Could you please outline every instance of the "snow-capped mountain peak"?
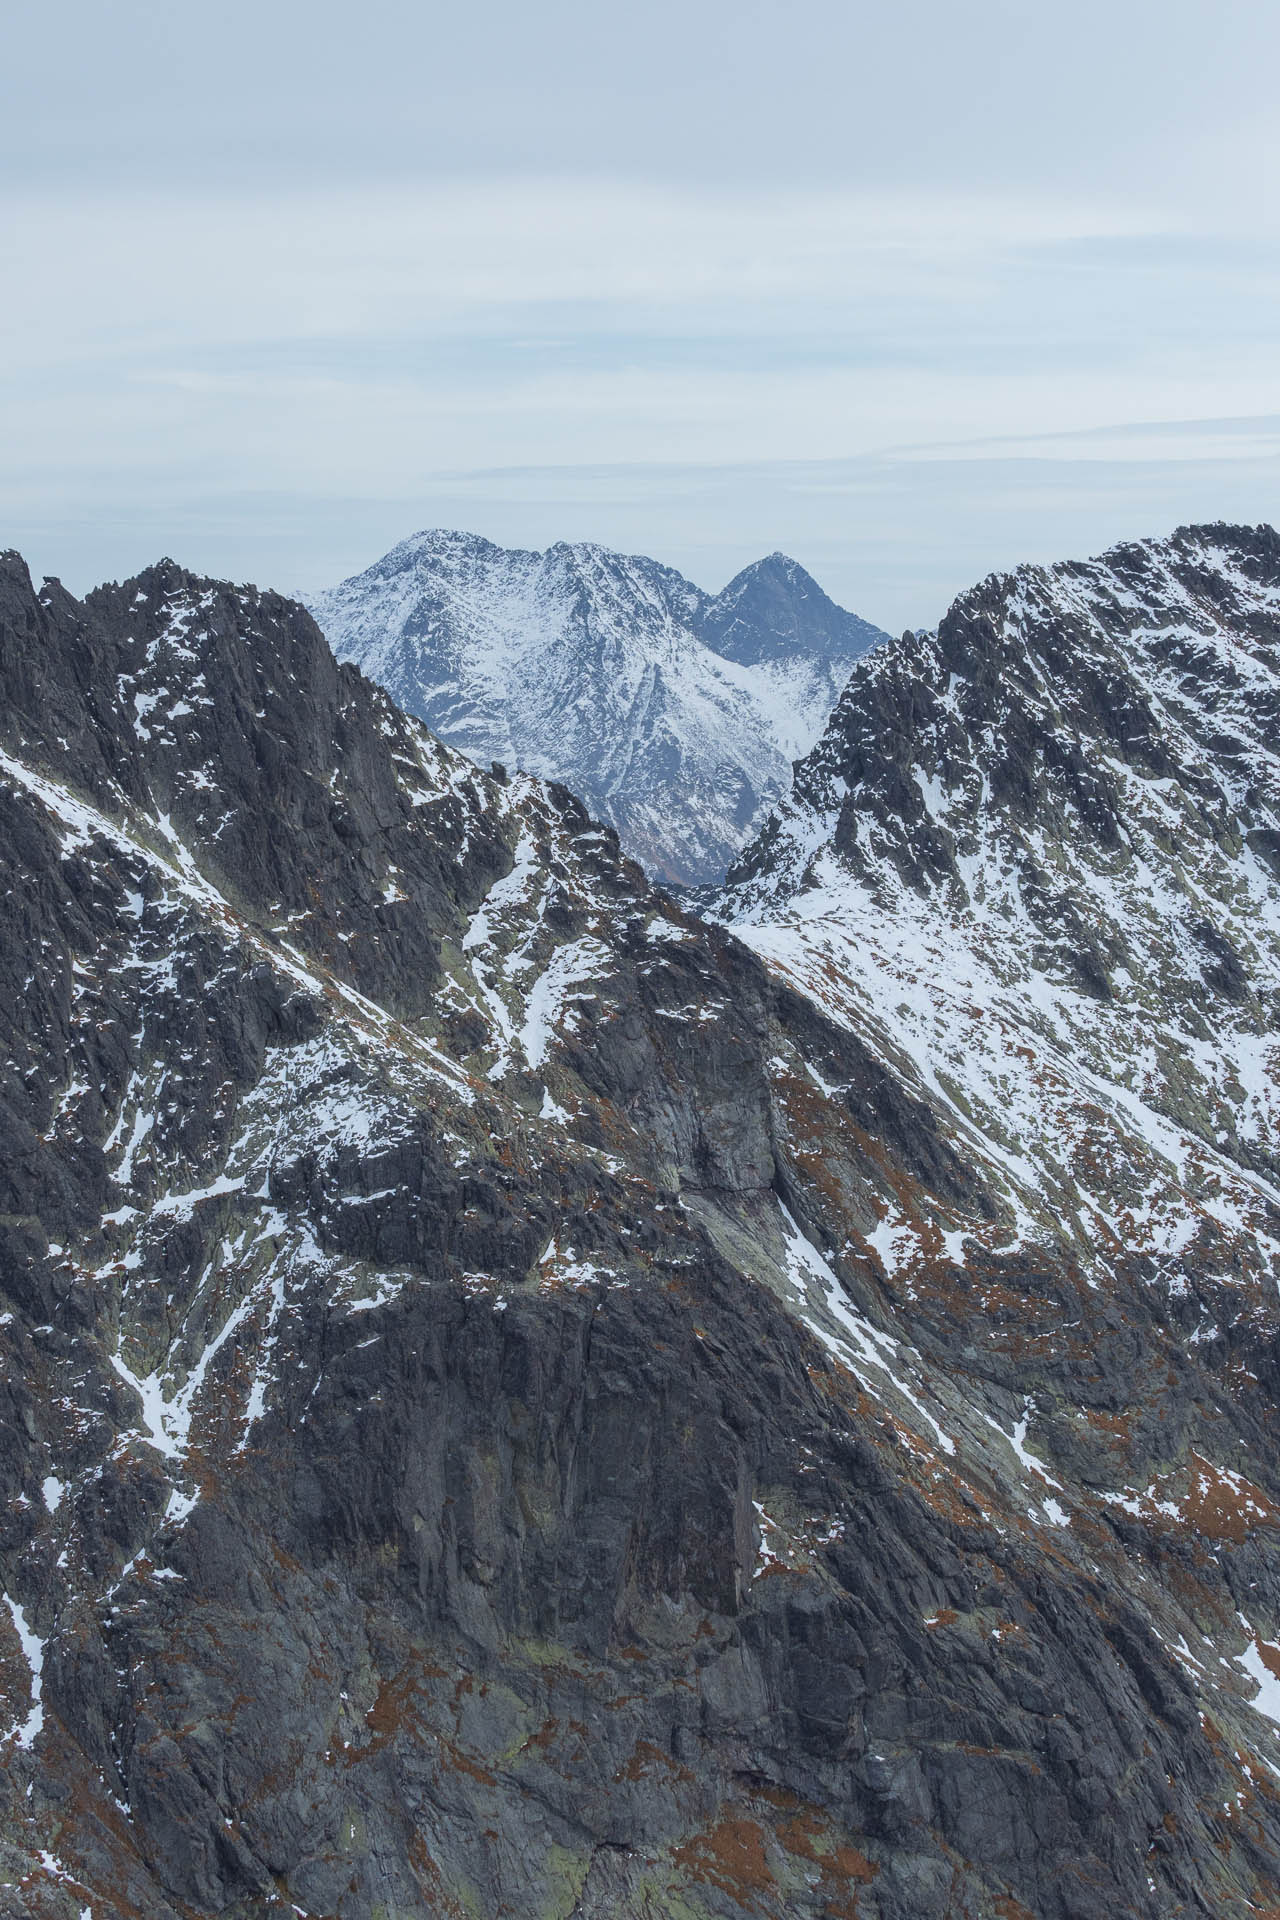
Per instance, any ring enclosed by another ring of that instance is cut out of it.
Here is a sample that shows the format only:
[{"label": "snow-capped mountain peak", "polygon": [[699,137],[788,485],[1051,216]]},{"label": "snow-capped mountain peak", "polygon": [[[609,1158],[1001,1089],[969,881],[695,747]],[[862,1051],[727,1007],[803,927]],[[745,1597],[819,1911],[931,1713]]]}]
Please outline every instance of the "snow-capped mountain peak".
[{"label": "snow-capped mountain peak", "polygon": [[542,553],[502,548],[477,535],[438,529],[411,535],[362,574],[312,598],[311,607],[339,656],[354,661],[443,738],[484,764],[496,759],[566,783],[618,831],[627,849],[661,879],[694,884],[719,879],[764,809],[787,792],[792,761],[812,745],[855,660],[884,635],[833,604],[798,564],[777,553],[744,570],[717,596],[709,596],[668,566],[588,542],[555,544]]}]

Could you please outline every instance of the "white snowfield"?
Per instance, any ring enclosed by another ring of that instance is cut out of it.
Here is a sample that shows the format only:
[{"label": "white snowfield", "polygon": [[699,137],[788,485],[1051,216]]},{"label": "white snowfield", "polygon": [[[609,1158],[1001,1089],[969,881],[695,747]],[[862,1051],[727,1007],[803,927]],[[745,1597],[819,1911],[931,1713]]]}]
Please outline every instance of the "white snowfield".
[{"label": "white snowfield", "polygon": [[835,607],[796,564],[777,554],[747,570],[714,599],[654,561],[587,544],[555,546],[543,554],[502,549],[471,535],[428,531],[403,542],[366,572],[310,599],[310,607],[340,658],[352,660],[440,736],[486,766],[494,760],[563,782],[618,831],[626,849],[662,879],[698,883],[719,879],[765,808],[787,793],[793,761],[813,746],[856,658],[883,635]]}]

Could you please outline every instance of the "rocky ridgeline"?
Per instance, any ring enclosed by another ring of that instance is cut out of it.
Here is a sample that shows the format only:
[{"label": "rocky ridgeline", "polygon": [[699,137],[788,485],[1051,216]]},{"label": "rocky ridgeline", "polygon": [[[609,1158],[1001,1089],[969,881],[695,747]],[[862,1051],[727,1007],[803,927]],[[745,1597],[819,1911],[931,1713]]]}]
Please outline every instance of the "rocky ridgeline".
[{"label": "rocky ridgeline", "polygon": [[[1070,919],[1005,868],[1024,834],[1061,894],[1113,849],[1116,901],[1134,804],[1116,771],[1112,829],[1076,824],[1100,732],[1079,704],[1097,659],[1143,662],[1155,612],[1109,613],[1114,563],[986,585],[939,632],[862,671],[734,899],[747,939],[673,908],[564,788],[478,770],[333,656],[301,607],[160,566],[78,603],[7,556],[0,579],[0,1182],[0,1913],[25,1920],[448,1916],[1069,1920],[1265,1913],[1280,1875],[1280,1498],[1267,1050],[1275,1021],[1263,956],[1275,537],[1214,534],[1132,558],[1190,582],[1181,618],[1204,641],[1177,712],[1217,705],[1193,770],[1145,773],[1181,824],[1131,852],[1204,923],[1169,959],[1169,1024],[1201,1018],[1200,1091],[1164,1086],[1175,1044],[1113,1076],[1072,1060],[1075,1006],[1157,1005],[1155,960],[1116,904]],[[854,962],[868,927],[919,900],[973,980],[944,986],[932,958]],[[935,774],[945,794],[974,791],[979,840],[912,808]],[[1024,1070],[1062,1131],[1060,1167],[1023,1128]],[[1241,1063],[1249,1034],[1262,1064],[1239,1090],[1211,1052]],[[1075,727],[1082,765],[1041,775]]]},{"label": "rocky ridgeline", "polygon": [[[1098,560],[993,577],[955,603],[935,635],[906,635],[856,671],[819,745],[797,769],[793,794],[742,859],[724,903],[762,955],[880,1047],[981,1157],[1028,1233],[1062,1235],[1079,1259],[1176,1255],[1193,1248],[1269,1300],[1279,1246],[1273,1217],[1280,1177],[1280,543],[1272,531],[1207,527],[1112,551]],[[1182,1296],[1192,1339],[1214,1341],[1239,1308]],[[914,1256],[905,1219],[896,1245],[903,1264]]]},{"label": "rocky ridgeline", "polygon": [[777,553],[745,569],[718,596],[707,595],[669,567],[588,544],[559,544],[542,553],[503,549],[475,535],[432,530],[402,542],[368,570],[315,597],[310,604],[339,658],[352,660],[444,739],[487,766],[494,760],[564,782],[620,834],[625,849],[662,880],[691,887],[717,883],[768,809],[789,791],[792,762],[814,744],[857,658],[886,635],[835,605],[798,564]]}]

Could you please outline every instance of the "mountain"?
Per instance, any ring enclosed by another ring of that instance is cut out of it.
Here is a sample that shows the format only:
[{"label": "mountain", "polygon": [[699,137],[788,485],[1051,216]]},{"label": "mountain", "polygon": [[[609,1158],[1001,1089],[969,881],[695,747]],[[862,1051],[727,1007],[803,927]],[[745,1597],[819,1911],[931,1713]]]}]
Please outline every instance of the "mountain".
[{"label": "mountain", "polygon": [[1185,1235],[1211,1245],[1220,1226],[1248,1220],[1259,1242],[1250,1268],[1268,1274],[1274,1251],[1262,1221],[1280,1186],[1280,548],[1272,531],[1203,526],[1077,563],[994,576],[956,602],[934,635],[905,635],[858,666],[816,749],[797,768],[793,792],[731,874],[727,909],[757,950],[901,1060],[909,1078],[981,1151],[1031,1233],[1060,1232],[1083,1253],[1108,1245],[1156,1257]]},{"label": "mountain", "polygon": [[670,568],[588,544],[554,546],[544,553],[504,550],[476,536],[435,530],[404,541],[366,571],[309,601],[339,658],[353,661],[444,739],[486,766],[493,760],[565,782],[619,832],[625,849],[663,881],[691,885],[718,882],[765,808],[789,789],[792,762],[813,745],[857,658],[885,635],[831,602],[797,563],[776,554],[743,571],[717,596],[708,596]]},{"label": "mountain", "polygon": [[[1280,559],[1275,535],[1208,532],[1096,564],[986,583],[926,639],[859,669],[796,794],[735,882],[742,936],[673,907],[562,786],[479,770],[332,654],[301,606],[160,565],[78,601],[5,556],[0,586],[0,1916],[12,1920],[266,1920],[276,1915],[726,1920],[1100,1920],[1265,1914],[1280,1882],[1280,1466],[1276,1406],[1280,1225],[1265,1118],[1274,1002],[1263,958]],[[946,930],[890,978],[840,918],[872,895],[861,929],[892,910]],[[1101,1061],[1118,1002],[1143,1007],[1130,1090],[1065,1053],[1067,1008]],[[1222,1095],[1203,1115],[1172,1049],[1146,1056],[1162,1001],[1169,1030],[1199,1017],[1185,1071]],[[1112,891],[1076,926],[1052,900],[1105,873]],[[1069,1176],[1111,1224],[1044,1197]],[[1107,928],[1132,911],[1127,985]],[[1135,861],[1166,913],[1146,927]],[[1064,1172],[1032,1160],[1057,1126]],[[1009,1089],[1000,1114],[983,1107],[986,1073]],[[1009,977],[986,1005],[979,960]]]},{"label": "mountain", "polygon": [[[916,1324],[968,1322],[955,1358],[1020,1392],[1038,1508],[1082,1546],[1081,1495],[1148,1573],[1154,1641],[1184,1670],[1201,1728],[1239,1772],[1224,1806],[1224,1846],[1275,1801],[1280,1743],[1280,1510],[1277,1499],[1280,1206],[1280,539],[1272,529],[1200,526],[1075,563],[994,576],[958,599],[934,634],[908,635],[859,664],[817,748],[797,767],[794,789],[734,870],[718,909],[769,967],[891,1066],[900,1095],[920,1100],[998,1204],[949,1237],[906,1185],[885,1206],[871,1233],[887,1296]],[[1270,1729],[1251,1749],[1225,1730],[1241,1666],[1258,1681],[1254,1702]],[[1166,1894],[1164,1912],[1198,1911]]]}]

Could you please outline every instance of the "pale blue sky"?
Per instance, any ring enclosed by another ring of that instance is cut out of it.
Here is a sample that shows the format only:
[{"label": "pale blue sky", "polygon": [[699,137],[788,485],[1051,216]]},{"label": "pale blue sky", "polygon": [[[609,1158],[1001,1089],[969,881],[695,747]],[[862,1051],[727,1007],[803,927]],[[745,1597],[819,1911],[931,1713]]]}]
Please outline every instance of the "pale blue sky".
[{"label": "pale blue sky", "polygon": [[658,555],[713,588],[755,554],[784,546],[850,606],[891,627],[934,621],[953,592],[997,565],[1082,551],[1191,518],[1280,518],[1280,221],[1273,95],[1280,17],[1266,4],[1086,0],[1068,13],[1039,4],[654,5],[628,14],[566,0],[542,8],[233,1],[218,8],[48,3],[10,32],[0,84],[0,253],[9,268],[0,315],[0,537],[78,589],[170,550],[190,565],[286,587],[326,585],[423,524],[465,525],[512,544],[590,537]]}]

